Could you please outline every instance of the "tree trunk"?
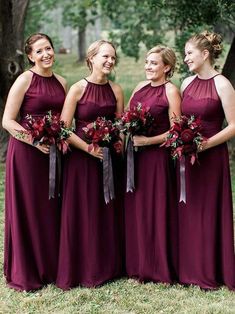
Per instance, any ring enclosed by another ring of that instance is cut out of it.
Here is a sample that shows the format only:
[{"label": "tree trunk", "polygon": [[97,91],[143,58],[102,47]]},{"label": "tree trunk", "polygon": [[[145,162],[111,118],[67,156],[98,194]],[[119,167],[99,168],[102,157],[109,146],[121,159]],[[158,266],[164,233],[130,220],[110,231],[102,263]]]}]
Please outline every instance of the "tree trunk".
[{"label": "tree trunk", "polygon": [[[235,69],[234,65],[235,55],[235,35],[234,37],[229,51],[223,68],[222,73],[225,77],[229,79],[235,89]],[[230,158],[234,158],[235,154],[235,140],[234,138],[230,140],[228,144],[230,154]]]},{"label": "tree trunk", "polygon": [[231,46],[226,59],[222,72],[223,75],[228,78],[234,87],[235,89],[235,69],[234,65],[235,59],[235,37],[234,35],[233,40]]},{"label": "tree trunk", "polygon": [[[23,50],[23,43],[24,39],[23,35],[25,14],[28,6],[29,0],[1,0],[0,3],[0,79],[1,83],[0,96],[0,120],[1,122],[7,95],[11,86],[19,74],[22,73],[24,67]],[[5,160],[7,137],[8,139],[7,133],[2,128],[2,124],[0,124],[0,145],[1,149],[0,154],[0,159]]]},{"label": "tree trunk", "polygon": [[79,27],[78,32],[78,60],[79,62],[83,62],[85,60],[86,52],[86,28],[83,28]]}]

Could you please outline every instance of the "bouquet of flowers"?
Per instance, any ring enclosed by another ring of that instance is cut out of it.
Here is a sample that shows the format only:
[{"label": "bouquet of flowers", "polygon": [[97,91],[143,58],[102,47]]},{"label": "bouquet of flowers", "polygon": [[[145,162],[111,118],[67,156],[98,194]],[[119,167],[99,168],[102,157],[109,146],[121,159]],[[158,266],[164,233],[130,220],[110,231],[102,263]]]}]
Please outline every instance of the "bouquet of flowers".
[{"label": "bouquet of flowers", "polygon": [[94,148],[98,146],[102,147],[106,147],[110,148],[113,147],[117,153],[121,153],[121,144],[120,131],[115,124],[113,124],[111,120],[107,120],[103,117],[98,117],[94,122],[90,123],[85,127],[83,128],[85,141],[89,144],[88,150],[89,152]]},{"label": "bouquet of flowers", "polygon": [[49,110],[46,115],[42,116],[36,116],[34,117],[30,115],[26,115],[26,123],[24,131],[18,131],[16,138],[21,138],[25,136],[25,135],[29,136],[32,140],[33,145],[41,144],[50,145],[49,162],[49,199],[54,197],[55,186],[56,178],[56,165],[58,165],[59,174],[58,177],[60,182],[60,157],[57,153],[57,149],[56,148],[64,154],[69,148],[68,144],[66,140],[72,133],[73,129],[66,127],[65,122],[60,120],[60,113],[54,114]]},{"label": "bouquet of flowers", "polygon": [[87,143],[89,143],[88,150],[89,152],[94,148],[98,146],[103,147],[103,185],[104,197],[106,204],[115,197],[114,192],[113,172],[112,167],[112,162],[110,152],[110,148],[114,148],[117,153],[121,152],[121,145],[120,131],[115,124],[113,124],[111,120],[107,120],[103,117],[98,117],[94,122],[90,123],[85,127],[83,128],[84,134],[84,138]]},{"label": "bouquet of flowers", "polygon": [[[127,152],[127,183],[126,192],[133,192],[135,187],[134,180],[134,151],[133,142],[129,139],[135,135],[146,135],[151,134],[151,130],[153,125],[154,118],[152,116],[149,112],[150,108],[142,105],[143,104],[139,103],[137,105],[132,107],[124,112],[121,116],[116,118],[116,124],[120,130],[122,134],[126,135],[126,139],[125,144]],[[139,147],[135,147],[135,151],[137,151]]]},{"label": "bouquet of flowers", "polygon": [[181,159],[182,156],[190,156],[190,161],[192,166],[198,158],[198,150],[200,149],[202,142],[206,140],[206,138],[202,136],[200,132],[202,128],[200,118],[193,115],[188,117],[184,115],[180,117],[175,117],[173,125],[169,131],[166,141],[161,146],[171,147],[171,155],[173,159]]},{"label": "bouquet of flowers", "polygon": [[33,117],[30,115],[25,116],[27,120],[26,127],[26,131],[20,131],[21,134],[25,134],[29,135],[33,142],[33,145],[37,145],[38,143],[47,145],[51,146],[52,145],[56,145],[58,149],[64,153],[66,153],[69,147],[66,140],[72,133],[73,129],[66,127],[65,122],[60,120],[60,113],[54,114],[50,111],[44,116]]},{"label": "bouquet of flowers", "polygon": [[117,119],[116,123],[120,129],[121,133],[122,133],[128,136],[141,135],[145,135],[149,134],[150,131],[154,120],[152,116],[149,111],[150,108],[142,105],[143,104],[139,103],[135,106],[127,110],[122,114],[120,118]]}]

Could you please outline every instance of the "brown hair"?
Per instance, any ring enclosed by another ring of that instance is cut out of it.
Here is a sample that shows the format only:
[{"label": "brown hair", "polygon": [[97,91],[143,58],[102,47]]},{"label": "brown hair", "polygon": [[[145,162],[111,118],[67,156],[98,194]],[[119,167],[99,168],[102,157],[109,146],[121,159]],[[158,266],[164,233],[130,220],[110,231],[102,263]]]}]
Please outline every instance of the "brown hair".
[{"label": "brown hair", "polygon": [[[54,47],[51,39],[48,35],[41,33],[35,33],[28,37],[25,43],[25,52],[27,56],[32,52],[32,45],[37,41],[41,39],[45,39],[48,40],[52,48],[54,49]],[[32,61],[27,57],[30,65],[34,65],[34,62]]]},{"label": "brown hair", "polygon": [[174,52],[171,48],[164,46],[163,46],[158,45],[154,47],[147,52],[147,56],[148,56],[153,53],[159,53],[161,56],[162,60],[165,65],[169,65],[171,67],[169,71],[167,72],[166,73],[166,77],[172,77],[175,69],[176,61],[176,56]]},{"label": "brown hair", "polygon": [[[116,60],[117,58],[117,56],[116,49],[113,43],[109,41],[101,39],[94,42],[88,47],[86,57],[86,62],[88,67],[91,73],[93,69],[92,66],[92,64],[90,60],[90,58],[94,57],[99,51],[99,48],[104,44],[108,44],[112,46],[115,52],[115,54]],[[117,64],[117,60],[116,61]]]},{"label": "brown hair", "polygon": [[209,58],[212,65],[222,52],[223,47],[221,43],[222,43],[222,38],[220,34],[215,33],[207,31],[203,32],[195,35],[190,38],[187,42],[190,42],[194,44],[196,48],[197,48],[201,51],[206,50],[208,50],[209,54]]}]

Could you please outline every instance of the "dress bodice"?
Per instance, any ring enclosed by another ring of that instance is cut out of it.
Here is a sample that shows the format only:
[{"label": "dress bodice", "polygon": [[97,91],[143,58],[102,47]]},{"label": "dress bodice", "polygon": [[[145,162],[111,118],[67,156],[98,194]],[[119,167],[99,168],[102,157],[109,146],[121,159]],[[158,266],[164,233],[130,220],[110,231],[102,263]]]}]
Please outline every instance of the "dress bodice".
[{"label": "dress bodice", "polygon": [[20,115],[23,119],[27,114],[32,115],[43,115],[50,110],[53,112],[61,112],[63,105],[65,97],[65,93],[64,89],[62,85],[54,75],[47,77],[41,76],[33,72],[32,80],[28,89],[25,94],[21,107],[20,111]]},{"label": "dress bodice", "polygon": [[215,86],[214,77],[207,79],[201,79],[196,76],[190,84],[186,88],[183,93],[182,108],[182,113],[186,115],[193,115],[200,116],[202,123],[203,130],[202,131],[203,135],[208,137],[213,135],[220,131],[224,120],[224,112],[222,106],[221,101],[219,97]]},{"label": "dress bodice", "polygon": [[154,118],[154,126],[153,135],[157,135],[166,132],[170,126],[168,113],[169,105],[168,100],[166,95],[166,91],[165,87],[166,83],[159,86],[153,86],[149,83],[136,92],[133,96],[130,102],[130,108],[139,104],[140,102],[144,106],[150,107],[149,111]]},{"label": "dress bodice", "polygon": [[95,121],[97,117],[105,117],[108,119],[113,119],[116,111],[116,98],[112,89],[109,83],[103,84],[96,84],[88,81],[84,92],[81,98],[78,102],[75,114],[76,126],[76,130],[78,131],[88,123]]}]

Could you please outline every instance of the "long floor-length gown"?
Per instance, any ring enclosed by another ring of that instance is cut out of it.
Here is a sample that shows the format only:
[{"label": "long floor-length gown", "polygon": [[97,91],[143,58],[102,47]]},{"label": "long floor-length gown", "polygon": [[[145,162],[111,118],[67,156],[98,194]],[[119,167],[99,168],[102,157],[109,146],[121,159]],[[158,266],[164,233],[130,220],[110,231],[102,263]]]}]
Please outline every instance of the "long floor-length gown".
[{"label": "long floor-length gown", "polygon": [[[55,282],[58,262],[60,215],[59,198],[55,194],[55,198],[49,200],[48,196],[49,184],[49,156],[43,153],[36,148],[11,137],[9,141],[6,163],[5,217],[5,241],[4,264],[4,272],[8,285],[18,290],[25,290],[27,291],[37,289],[48,283]],[[38,115],[45,115],[50,109],[54,112],[60,112],[62,108],[65,96],[65,92],[63,87],[53,74],[51,77],[44,77],[37,74],[33,73],[31,84],[26,93],[20,110],[21,124],[25,125],[27,113],[33,116]]]},{"label": "long floor-length gown", "polygon": [[[199,163],[196,163],[192,166],[187,158],[186,161],[185,179],[186,185],[186,205],[182,201],[179,206],[179,279],[182,284],[194,284],[206,289],[213,289],[221,285],[226,285],[231,289],[235,289],[235,261],[233,235],[233,209],[228,152],[226,142],[207,150],[199,154]],[[202,80],[196,76],[192,82],[188,85],[183,94],[182,109],[183,114],[189,115],[193,114],[201,117],[203,128],[201,132],[204,136],[208,138],[219,132],[221,129],[224,118],[224,114],[221,102],[218,96],[215,85],[214,78]]]},{"label": "long floor-length gown", "polygon": [[[126,244],[126,270],[129,277],[135,278],[141,281],[149,281],[171,283],[176,280],[177,257],[177,221],[176,198],[176,183],[174,166],[168,150],[160,145],[151,145],[139,150],[135,155],[135,190],[133,193],[127,192],[125,199],[125,222]],[[170,127],[168,112],[169,106],[166,94],[165,84],[155,87],[150,83],[145,86],[135,93],[130,103],[131,108],[139,103],[150,107],[150,112],[155,119],[152,136],[161,134],[167,131]]]},{"label": "long floor-length gown", "polygon": [[[87,287],[94,287],[121,275],[122,271],[122,225],[122,208],[119,196],[120,192],[116,189],[116,200],[112,200],[106,205],[104,200],[103,183],[102,162],[98,159],[81,150],[73,148],[71,153],[66,157],[64,170],[61,235],[59,265],[57,281],[57,286],[65,290],[79,285]],[[102,116],[108,119],[113,118],[116,110],[116,100],[110,84],[96,84],[88,81],[85,91],[81,99],[79,100],[75,114],[76,126],[76,134],[84,139],[84,135],[82,128],[92,121],[95,121],[98,116]],[[113,167],[115,188],[117,187],[120,170],[113,159]]]}]

